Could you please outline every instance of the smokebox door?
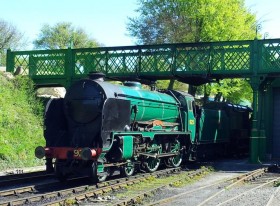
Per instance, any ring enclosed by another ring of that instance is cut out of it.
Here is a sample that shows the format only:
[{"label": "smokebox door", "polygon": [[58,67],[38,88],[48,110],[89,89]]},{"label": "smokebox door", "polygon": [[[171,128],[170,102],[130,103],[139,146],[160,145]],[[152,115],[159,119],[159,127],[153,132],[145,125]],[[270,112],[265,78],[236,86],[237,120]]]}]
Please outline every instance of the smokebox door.
[{"label": "smokebox door", "polygon": [[102,133],[103,147],[109,147],[111,143],[112,142],[107,140],[110,138],[110,133],[116,131],[120,131],[120,132],[124,131],[124,129],[126,125],[130,125],[130,101],[121,99],[110,98],[108,99],[107,99],[104,105],[102,115]]}]

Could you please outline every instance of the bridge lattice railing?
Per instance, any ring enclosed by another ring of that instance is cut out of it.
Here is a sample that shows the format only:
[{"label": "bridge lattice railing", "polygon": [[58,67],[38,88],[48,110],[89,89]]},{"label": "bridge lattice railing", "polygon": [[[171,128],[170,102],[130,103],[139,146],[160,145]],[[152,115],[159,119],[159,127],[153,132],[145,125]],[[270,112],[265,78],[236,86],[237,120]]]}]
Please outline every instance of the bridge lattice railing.
[{"label": "bridge lattice railing", "polygon": [[64,85],[70,84],[74,80],[86,76],[89,72],[96,71],[105,73],[108,78],[120,80],[141,79],[147,79],[152,80],[178,78],[182,80],[195,76],[206,76],[210,78],[222,78],[249,77],[252,75],[267,75],[271,74],[275,75],[280,74],[280,39],[270,39],[266,40],[238,41],[220,42],[172,44],[135,46],[74,49],[27,51],[8,51],[7,60],[7,71],[14,72],[18,66],[21,66],[24,74],[28,75],[38,84],[56,83]]}]

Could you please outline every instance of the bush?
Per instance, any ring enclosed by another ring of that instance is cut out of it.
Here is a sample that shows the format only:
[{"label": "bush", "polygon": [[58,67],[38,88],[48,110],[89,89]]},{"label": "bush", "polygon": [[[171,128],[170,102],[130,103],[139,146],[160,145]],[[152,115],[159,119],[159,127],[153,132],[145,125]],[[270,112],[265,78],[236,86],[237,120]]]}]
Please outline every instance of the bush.
[{"label": "bush", "polygon": [[42,160],[35,159],[34,151],[37,145],[45,145],[43,135],[43,104],[35,95],[33,82],[27,76],[17,76],[16,78],[9,80],[3,76],[3,73],[0,73],[0,144],[0,170],[6,169],[33,166],[43,164]]}]

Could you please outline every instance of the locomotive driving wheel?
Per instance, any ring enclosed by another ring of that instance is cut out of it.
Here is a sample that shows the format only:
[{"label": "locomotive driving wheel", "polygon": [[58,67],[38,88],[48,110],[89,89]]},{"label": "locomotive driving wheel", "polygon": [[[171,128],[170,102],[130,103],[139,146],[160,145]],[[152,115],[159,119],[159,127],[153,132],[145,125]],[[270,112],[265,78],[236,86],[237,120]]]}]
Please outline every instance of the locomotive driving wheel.
[{"label": "locomotive driving wheel", "polygon": [[104,168],[104,172],[100,174],[100,173],[96,176],[98,176],[98,181],[101,182],[105,181],[106,180],[109,175],[110,177],[110,168]]},{"label": "locomotive driving wheel", "polygon": [[132,176],[134,174],[135,168],[135,163],[130,160],[127,160],[127,164],[126,164],[120,168],[120,170],[121,176],[126,177]]},{"label": "locomotive driving wheel", "polygon": [[160,160],[159,158],[149,157],[145,160],[144,164],[145,166],[145,167],[148,172],[155,172],[158,168],[160,164]]},{"label": "locomotive driving wheel", "polygon": [[170,165],[173,167],[179,167],[182,161],[182,154],[180,152],[180,143],[177,139],[174,143],[171,143],[170,152],[173,152],[178,153],[177,155],[169,158],[168,159],[169,166]]}]

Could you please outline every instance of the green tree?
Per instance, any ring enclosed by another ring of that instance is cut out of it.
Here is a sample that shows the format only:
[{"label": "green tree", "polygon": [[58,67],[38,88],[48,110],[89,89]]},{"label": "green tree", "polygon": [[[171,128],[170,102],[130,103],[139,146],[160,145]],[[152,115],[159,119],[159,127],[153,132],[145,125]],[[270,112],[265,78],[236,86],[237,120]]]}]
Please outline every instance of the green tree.
[{"label": "green tree", "polygon": [[170,85],[170,81],[166,80],[160,80],[162,81],[157,81],[156,87],[159,89],[174,89],[180,91],[185,91],[189,88],[188,87],[186,84],[175,80],[174,83],[174,85]]},{"label": "green tree", "polygon": [[[138,7],[137,11],[139,15],[138,17],[130,18],[127,25],[127,29],[130,35],[135,38],[137,43],[142,44],[178,43],[183,42],[197,42],[220,41],[238,40],[251,39],[255,39],[255,30],[257,23],[255,14],[250,13],[248,9],[245,6],[244,0],[225,0],[223,1],[217,0],[138,0]],[[248,84],[240,79],[233,82],[238,86],[242,86]],[[195,94],[197,87],[189,85],[189,93]],[[212,91],[207,84],[205,92],[210,94],[217,92],[217,89]],[[218,85],[221,93],[227,90],[222,88],[225,84]],[[236,95],[235,93],[227,92],[229,94]],[[170,85],[174,84],[171,80]],[[228,95],[226,99],[230,99]],[[225,82],[229,80],[222,80]]]},{"label": "green tree", "polygon": [[183,42],[197,42],[220,41],[251,39],[255,38],[256,19],[255,15],[249,12],[246,8],[243,0],[225,0],[223,1],[217,0],[138,0],[139,8],[135,11],[139,13],[139,17],[129,18],[127,29],[130,35],[136,39],[137,43],[142,44],[178,43]]},{"label": "green tree", "polygon": [[75,28],[71,23],[65,22],[61,22],[63,23],[57,23],[56,25],[52,26],[46,24],[43,26],[37,39],[33,42],[36,49],[64,49],[70,47],[68,46],[72,46],[75,48],[91,48],[96,47],[101,45],[95,40],[89,37],[86,33],[82,28]]},{"label": "green tree", "polygon": [[6,54],[5,50],[10,48],[11,49],[18,49],[24,46],[25,45],[25,41],[23,37],[23,35],[15,26],[8,22],[1,19],[0,20],[0,65],[6,65]]},{"label": "green tree", "polygon": [[205,96],[209,96],[211,94],[216,94],[215,99],[215,101],[227,101],[238,104],[239,103],[246,100],[252,102],[252,89],[249,83],[246,79],[229,79],[227,80],[223,80],[218,83],[215,83],[211,85],[207,86],[208,92]]}]

